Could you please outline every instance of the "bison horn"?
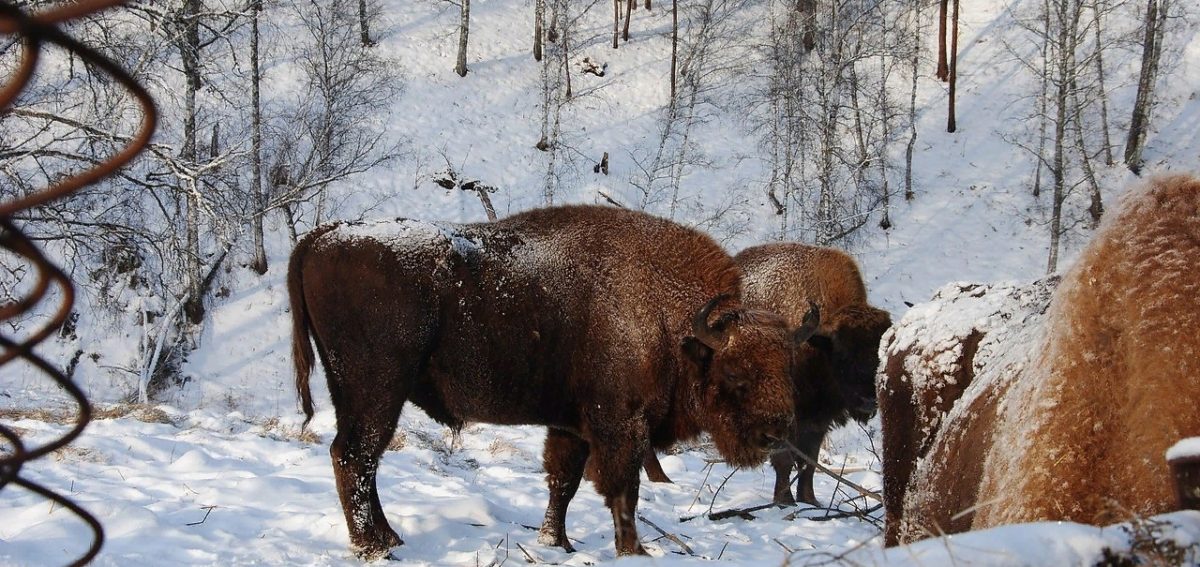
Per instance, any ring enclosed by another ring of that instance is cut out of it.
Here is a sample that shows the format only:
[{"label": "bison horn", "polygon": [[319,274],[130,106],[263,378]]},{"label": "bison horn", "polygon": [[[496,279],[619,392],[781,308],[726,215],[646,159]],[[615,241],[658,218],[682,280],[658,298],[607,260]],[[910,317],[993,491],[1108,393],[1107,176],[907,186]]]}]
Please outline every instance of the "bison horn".
[{"label": "bison horn", "polygon": [[794,344],[800,344],[806,342],[809,338],[815,334],[820,324],[820,311],[819,306],[810,300],[809,303],[809,310],[805,315],[800,326],[793,332],[792,337]]},{"label": "bison horn", "polygon": [[729,294],[721,294],[707,302],[696,314],[693,319],[693,333],[698,340],[706,346],[714,350],[719,350],[725,346],[728,336],[722,331],[718,331],[709,326],[708,322],[708,318],[714,308],[722,301],[728,298]]}]

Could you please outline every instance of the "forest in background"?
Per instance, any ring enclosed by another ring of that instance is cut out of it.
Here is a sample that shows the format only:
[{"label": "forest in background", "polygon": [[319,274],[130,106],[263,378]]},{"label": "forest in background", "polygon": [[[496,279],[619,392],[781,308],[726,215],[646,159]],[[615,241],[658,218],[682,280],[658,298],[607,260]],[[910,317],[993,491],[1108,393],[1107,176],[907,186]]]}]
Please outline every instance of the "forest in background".
[{"label": "forest in background", "polygon": [[[322,221],[380,214],[399,191],[456,191],[478,200],[478,220],[534,206],[596,201],[644,210],[705,229],[724,242],[794,240],[848,248],[895,227],[897,203],[922,198],[912,168],[922,151],[918,115],[938,112],[950,133],[971,116],[955,106],[961,53],[959,23],[974,8],[949,0],[675,0],[670,4],[503,0],[472,16],[470,0],[430,0],[417,8],[454,22],[430,51],[452,50],[456,80],[496,80],[517,69],[533,78],[510,104],[532,118],[524,145],[491,151],[527,170],[517,180],[472,160],[472,149],[452,148],[408,126],[415,117],[397,106],[418,77],[394,47],[413,40],[389,13],[397,7],[374,0],[137,1],[71,26],[68,31],[119,62],[153,92],[163,117],[151,148],[131,168],[75,197],[28,212],[18,221],[48,246],[87,293],[78,309],[115,325],[142,329],[133,357],[116,365],[135,379],[143,402],[164,385],[178,382],[179,364],[199,345],[212,305],[230,294],[222,279],[233,270],[278,271],[291,241]],[[1105,187],[1128,170],[1140,172],[1163,60],[1181,55],[1168,39],[1188,28],[1194,7],[1172,0],[1040,0],[1008,3],[1011,28],[994,33],[1033,87],[1012,103],[1020,119],[1002,138],[1022,154],[1027,175],[1011,180],[1044,207],[1047,272],[1057,271],[1061,236],[1093,227],[1104,211]],[[61,52],[45,58],[35,84],[0,120],[0,199],[28,193],[103,159],[126,141],[140,119],[134,101],[110,78]],[[489,64],[480,32],[494,11],[520,12],[528,28],[501,30],[528,38],[528,54],[501,67]],[[625,146],[595,147],[585,125],[600,123],[612,100],[646,109],[640,135]],[[653,88],[637,82],[615,96],[611,65],[631,48],[652,49],[670,68]],[[0,300],[11,300],[32,283],[19,261],[0,256]],[[424,111],[453,124],[455,109],[419,99]],[[0,65],[13,68],[21,45],[10,39],[0,48]],[[736,146],[714,151],[713,133],[736,131]],[[69,374],[84,352],[63,361]],[[583,179],[608,176],[602,189]],[[479,104],[492,104],[481,87]]]}]

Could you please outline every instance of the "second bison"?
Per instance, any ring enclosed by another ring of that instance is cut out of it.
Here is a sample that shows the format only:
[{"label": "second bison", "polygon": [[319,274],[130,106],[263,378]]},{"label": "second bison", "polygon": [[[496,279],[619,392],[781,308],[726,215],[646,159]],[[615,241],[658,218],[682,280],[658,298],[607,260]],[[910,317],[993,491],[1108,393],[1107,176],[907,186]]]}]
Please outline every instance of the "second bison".
[{"label": "second bison", "polygon": [[[771,453],[771,462],[776,474],[774,501],[780,504],[793,504],[797,501],[817,505],[812,483],[815,467],[806,460],[796,461],[795,450],[799,451],[815,462],[823,440],[831,428],[843,425],[851,419],[864,423],[876,412],[875,377],[879,363],[878,350],[881,338],[892,323],[888,312],[869,305],[865,286],[858,266],[850,256],[839,250],[796,243],[773,243],[745,249],[734,257],[745,274],[744,302],[752,307],[781,314],[791,325],[798,325],[814,303],[823,314],[820,327],[806,343],[798,347],[793,372],[796,419],[786,439],[790,445],[778,448]],[[657,481],[669,481],[653,453],[648,453],[645,464],[649,479]],[[791,474],[794,467],[799,471],[796,495],[792,495]]]}]

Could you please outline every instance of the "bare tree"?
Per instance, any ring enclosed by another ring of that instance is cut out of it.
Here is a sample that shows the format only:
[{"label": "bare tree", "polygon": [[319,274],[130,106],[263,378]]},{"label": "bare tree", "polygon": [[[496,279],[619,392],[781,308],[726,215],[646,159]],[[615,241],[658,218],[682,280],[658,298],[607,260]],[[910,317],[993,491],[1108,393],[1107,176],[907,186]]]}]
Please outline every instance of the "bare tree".
[{"label": "bare tree", "polygon": [[949,2],[951,0],[939,0],[938,23],[938,37],[936,77],[944,81],[948,80],[949,76],[949,69],[947,59],[947,25]]},{"label": "bare tree", "polygon": [[371,38],[370,29],[370,20],[371,12],[368,6],[368,0],[358,0],[358,12],[361,44],[367,47],[375,45],[375,41]]},{"label": "bare tree", "polygon": [[389,162],[400,155],[399,142],[388,139],[380,126],[370,127],[386,114],[391,100],[398,94],[400,86],[396,63],[362,45],[355,36],[351,10],[346,9],[351,0],[332,0],[328,5],[321,3],[300,4],[292,8],[301,28],[298,43],[293,47],[296,64],[306,90],[295,95],[273,121],[270,134],[273,144],[268,152],[276,188],[270,208],[287,206],[293,222],[302,222],[305,208],[310,210],[312,224],[320,223],[328,216],[326,187],[330,184]]},{"label": "bare tree", "polygon": [[953,0],[951,43],[951,51],[948,78],[949,87],[948,106],[947,132],[952,133],[957,130],[956,109],[957,70],[958,50],[959,22],[959,16],[960,0]]},{"label": "bare tree", "polygon": [[814,28],[822,31],[811,52],[805,44],[803,30],[807,24],[805,14],[791,3],[781,3],[772,12],[772,36],[764,67],[769,70],[767,89],[761,93],[766,124],[758,129],[772,138],[762,142],[770,149],[772,173],[768,191],[780,221],[779,237],[828,244],[844,241],[867,223],[872,214],[879,213],[881,225],[891,225],[887,214],[891,169],[889,145],[901,142],[897,135],[907,130],[912,144],[911,128],[903,124],[905,116],[890,94],[900,85],[896,79],[913,64],[913,44],[916,2],[885,3],[832,0],[818,3]]},{"label": "bare tree", "polygon": [[533,54],[535,61],[541,61],[543,56],[543,39],[544,31],[543,31],[545,16],[545,4],[546,0],[534,0],[534,22],[533,45]]},{"label": "bare tree", "polygon": [[262,109],[260,88],[262,75],[260,65],[259,41],[260,37],[259,25],[262,9],[262,0],[253,0],[252,11],[250,45],[251,81],[251,176],[251,191],[258,209],[251,217],[251,229],[253,241],[253,258],[250,265],[256,273],[265,274],[268,269],[268,265],[265,247],[264,218],[267,207],[267,196],[264,189],[262,175],[263,156],[262,151]]},{"label": "bare tree", "polygon": [[1143,22],[1142,56],[1137,93],[1131,117],[1130,126],[1126,141],[1124,156],[1124,163],[1134,174],[1140,174],[1143,159],[1142,157],[1157,78],[1170,0],[1147,0],[1145,16]]},{"label": "bare tree", "polygon": [[458,0],[457,3],[460,9],[459,36],[457,55],[455,69],[455,73],[464,78],[467,73],[467,51],[470,22],[470,0]]}]

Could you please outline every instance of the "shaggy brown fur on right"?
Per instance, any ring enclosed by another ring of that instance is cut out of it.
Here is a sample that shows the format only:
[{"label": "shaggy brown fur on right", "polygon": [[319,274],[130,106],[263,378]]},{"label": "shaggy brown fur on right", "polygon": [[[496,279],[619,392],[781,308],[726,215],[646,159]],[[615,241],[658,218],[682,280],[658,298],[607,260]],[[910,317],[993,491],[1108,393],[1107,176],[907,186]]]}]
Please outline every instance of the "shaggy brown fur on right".
[{"label": "shaggy brown fur on right", "polygon": [[[965,358],[957,365],[938,359],[935,367],[964,369],[964,375],[939,379],[917,376],[924,363],[912,361],[913,345],[890,347],[886,382],[881,391],[884,432],[886,543],[892,545],[935,535],[1030,521],[1063,520],[1104,525],[1139,515],[1161,514],[1174,508],[1172,481],[1163,453],[1180,438],[1200,435],[1200,279],[1200,180],[1183,176],[1156,178],[1130,191],[1103,223],[1054,294],[1045,320],[1021,329],[1016,338],[1037,338],[1029,346],[1011,339],[1009,348],[1033,350],[1028,364],[1015,360],[971,360],[975,345],[947,343],[937,336],[922,339]],[[930,364],[942,355],[930,353]]]}]

